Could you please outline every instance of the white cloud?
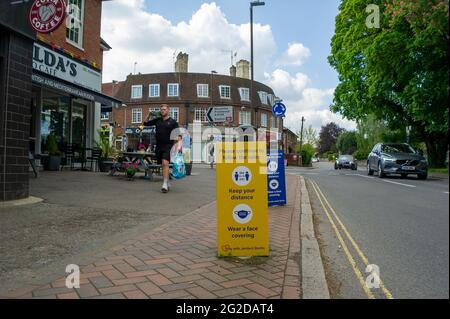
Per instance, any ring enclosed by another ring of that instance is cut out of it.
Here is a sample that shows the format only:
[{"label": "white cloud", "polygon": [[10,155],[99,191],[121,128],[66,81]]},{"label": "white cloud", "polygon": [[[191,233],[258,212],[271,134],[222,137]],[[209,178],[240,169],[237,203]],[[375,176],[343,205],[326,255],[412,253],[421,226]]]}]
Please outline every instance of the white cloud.
[{"label": "white cloud", "polygon": [[290,43],[288,44],[288,48],[286,51],[279,60],[275,63],[279,66],[301,66],[308,57],[310,57],[311,53],[310,49],[306,47],[301,43]]},{"label": "white cloud", "polygon": [[312,82],[306,74],[298,73],[292,77],[289,72],[281,69],[277,69],[271,74],[265,73],[265,83],[274,89],[276,95],[282,99],[287,107],[287,111],[285,121],[285,125],[295,131],[301,130],[301,117],[304,116],[306,120],[306,126],[312,125],[319,133],[321,126],[325,125],[330,122],[335,122],[340,126],[348,130],[353,130],[356,126],[354,122],[343,119],[339,114],[334,114],[329,110],[329,106],[331,105],[334,93],[334,88],[326,88],[324,89],[309,87]]},{"label": "white cloud", "polygon": [[[224,74],[228,74],[231,62],[229,54],[222,50],[233,50],[238,52],[237,58],[249,60],[250,52],[250,31],[249,24],[236,25],[228,22],[225,15],[215,3],[205,3],[194,13],[188,22],[183,21],[175,25],[170,21],[159,15],[146,11],[144,0],[118,0],[103,3],[102,36],[111,46],[112,50],[104,54],[103,81],[122,80],[133,71],[134,62],[137,62],[136,70],[141,73],[172,72],[174,68],[174,53],[181,51],[189,53],[189,71],[209,73],[212,69]],[[255,79],[263,80],[264,70],[268,65],[271,57],[276,51],[276,46],[270,25],[254,24],[255,53]]]}]

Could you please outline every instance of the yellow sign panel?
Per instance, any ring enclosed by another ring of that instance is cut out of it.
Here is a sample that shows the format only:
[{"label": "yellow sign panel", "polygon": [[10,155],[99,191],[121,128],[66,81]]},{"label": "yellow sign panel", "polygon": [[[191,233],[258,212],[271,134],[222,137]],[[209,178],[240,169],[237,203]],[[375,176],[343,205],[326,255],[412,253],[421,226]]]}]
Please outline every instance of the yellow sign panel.
[{"label": "yellow sign panel", "polygon": [[218,254],[220,256],[269,256],[268,215],[266,142],[226,142],[217,144],[216,157],[217,169],[216,173]]}]

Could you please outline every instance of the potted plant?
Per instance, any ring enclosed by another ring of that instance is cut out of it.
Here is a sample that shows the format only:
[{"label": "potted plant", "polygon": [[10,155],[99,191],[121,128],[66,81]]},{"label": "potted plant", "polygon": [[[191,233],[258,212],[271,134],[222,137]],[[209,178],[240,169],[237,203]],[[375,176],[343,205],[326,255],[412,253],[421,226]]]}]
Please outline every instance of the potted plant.
[{"label": "potted plant", "polygon": [[108,137],[104,135],[101,131],[98,131],[100,137],[99,142],[95,143],[97,148],[101,149],[102,153],[102,154],[99,160],[99,168],[101,172],[109,172],[112,166],[114,159],[117,155],[117,151],[113,144],[111,144]]},{"label": "potted plant", "polygon": [[129,180],[133,180],[133,178],[136,173],[138,169],[137,163],[131,163],[133,164],[127,163],[125,165],[125,171],[126,175]]},{"label": "potted plant", "polygon": [[57,171],[60,169],[61,159],[60,152],[57,144],[55,135],[51,133],[48,137],[47,142],[47,150],[48,156],[44,162],[44,169],[46,170],[53,171]]}]

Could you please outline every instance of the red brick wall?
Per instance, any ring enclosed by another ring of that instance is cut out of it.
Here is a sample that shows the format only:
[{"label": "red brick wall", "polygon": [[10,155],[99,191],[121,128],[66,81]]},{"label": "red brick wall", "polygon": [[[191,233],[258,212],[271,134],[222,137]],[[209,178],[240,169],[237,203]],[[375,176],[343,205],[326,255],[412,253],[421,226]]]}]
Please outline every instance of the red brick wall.
[{"label": "red brick wall", "polygon": [[65,22],[57,29],[55,31],[48,34],[40,34],[46,41],[54,43],[73,53],[76,57],[78,55],[83,59],[87,59],[91,62],[96,62],[98,69],[102,70],[102,51],[100,47],[101,16],[102,2],[101,0],[85,0],[83,35],[83,41],[82,46],[84,51],[73,45],[67,42],[66,41],[66,26]]}]

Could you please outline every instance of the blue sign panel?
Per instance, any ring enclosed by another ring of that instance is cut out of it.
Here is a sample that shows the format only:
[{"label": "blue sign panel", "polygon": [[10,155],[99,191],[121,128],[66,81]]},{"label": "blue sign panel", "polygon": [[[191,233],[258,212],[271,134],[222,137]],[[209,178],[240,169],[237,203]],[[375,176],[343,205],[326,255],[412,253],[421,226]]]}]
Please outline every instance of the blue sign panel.
[{"label": "blue sign panel", "polygon": [[272,113],[277,117],[283,117],[285,115],[286,111],[286,107],[283,103],[277,102],[279,103],[274,104],[272,108]]},{"label": "blue sign panel", "polygon": [[268,156],[268,200],[269,206],[282,205],[286,205],[287,201],[286,200],[285,170],[284,159],[284,151],[278,150],[277,152],[269,153]]}]

